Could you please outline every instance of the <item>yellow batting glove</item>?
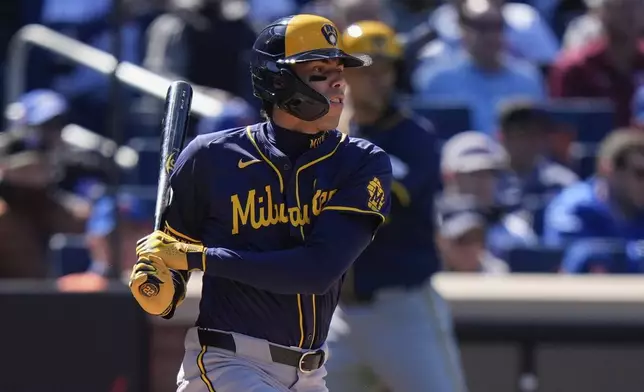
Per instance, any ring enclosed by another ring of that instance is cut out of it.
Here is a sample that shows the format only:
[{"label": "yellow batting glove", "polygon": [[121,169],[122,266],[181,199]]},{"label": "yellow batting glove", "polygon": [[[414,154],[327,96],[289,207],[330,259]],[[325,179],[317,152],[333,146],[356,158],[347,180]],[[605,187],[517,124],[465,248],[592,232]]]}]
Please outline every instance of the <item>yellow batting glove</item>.
[{"label": "yellow batting glove", "polygon": [[157,230],[151,234],[141,239],[137,243],[136,255],[140,259],[159,258],[170,269],[182,271],[205,270],[205,247],[201,245],[190,244],[182,242],[162,231]]},{"label": "yellow batting glove", "polygon": [[[133,295],[141,307],[149,314],[163,316],[171,312],[175,290],[171,272],[161,259],[154,256],[152,257],[140,258],[134,266],[130,277],[129,286]],[[152,295],[145,296],[141,293],[140,287],[149,280],[153,280],[158,283],[159,290]]]}]

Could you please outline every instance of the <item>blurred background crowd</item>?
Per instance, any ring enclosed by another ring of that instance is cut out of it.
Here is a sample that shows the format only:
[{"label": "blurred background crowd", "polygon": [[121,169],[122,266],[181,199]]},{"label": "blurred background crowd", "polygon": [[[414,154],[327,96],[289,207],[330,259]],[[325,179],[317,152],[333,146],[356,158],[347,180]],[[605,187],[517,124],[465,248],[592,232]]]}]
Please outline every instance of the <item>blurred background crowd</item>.
[{"label": "blurred background crowd", "polygon": [[[259,122],[259,101],[252,96],[247,55],[260,28],[278,17],[298,13],[320,14],[333,20],[341,31],[358,21],[379,20],[394,28],[402,47],[397,64],[396,101],[428,119],[441,142],[436,151],[440,158],[440,184],[435,193],[438,229],[435,236],[444,270],[492,273],[531,272],[572,273],[639,273],[644,271],[644,129],[644,54],[644,2],[637,0],[290,0],[4,0],[0,6],[0,63],[7,75],[12,58],[12,37],[26,24],[40,24],[168,78],[189,80],[202,92],[222,101],[225,109],[216,117],[193,118],[190,136]],[[16,102],[3,100],[4,124],[0,142],[0,278],[72,277],[91,281],[128,270],[134,262],[134,242],[151,230],[158,171],[159,135],[163,101],[113,83],[110,77],[33,47],[25,70],[25,92]]]}]

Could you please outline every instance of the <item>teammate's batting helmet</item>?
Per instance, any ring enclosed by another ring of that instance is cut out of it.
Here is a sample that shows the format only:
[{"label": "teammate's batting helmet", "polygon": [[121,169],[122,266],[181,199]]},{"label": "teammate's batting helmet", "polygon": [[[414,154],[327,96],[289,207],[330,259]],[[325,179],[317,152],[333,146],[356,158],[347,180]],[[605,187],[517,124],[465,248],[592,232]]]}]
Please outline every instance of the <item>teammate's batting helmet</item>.
[{"label": "teammate's batting helmet", "polygon": [[329,20],[323,17],[312,15],[296,15],[282,18],[272,23],[261,31],[253,47],[251,62],[251,71],[254,95],[263,100],[275,104],[281,109],[302,120],[313,121],[322,117],[328,112],[330,105],[327,98],[310,87],[295,74],[289,65],[302,62],[329,59],[340,59],[345,67],[358,67],[369,65],[371,59],[367,56],[352,56],[343,51],[341,38],[335,25]]},{"label": "teammate's batting helmet", "polygon": [[351,25],[345,31],[342,36],[344,48],[349,53],[353,55],[368,55],[372,58],[380,57],[395,60],[402,58],[403,52],[402,46],[397,37],[395,31],[385,24],[378,21],[362,21]]}]

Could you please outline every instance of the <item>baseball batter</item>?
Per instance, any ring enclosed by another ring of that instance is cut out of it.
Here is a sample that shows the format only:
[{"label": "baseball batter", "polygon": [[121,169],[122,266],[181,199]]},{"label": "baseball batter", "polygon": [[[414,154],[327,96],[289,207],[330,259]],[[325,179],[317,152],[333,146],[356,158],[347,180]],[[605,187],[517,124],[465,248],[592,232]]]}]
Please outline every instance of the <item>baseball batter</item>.
[{"label": "baseball batter", "polygon": [[389,392],[465,392],[465,386],[456,344],[452,332],[450,315],[446,304],[430,284],[430,277],[440,266],[434,244],[434,223],[433,202],[439,187],[439,143],[430,123],[395,104],[394,89],[403,51],[393,30],[382,22],[365,21],[349,26],[343,35],[345,50],[350,54],[369,54],[374,64],[360,72],[346,71],[352,115],[349,133],[370,140],[389,154],[393,168],[392,209],[388,222],[381,228],[377,237],[353,265],[345,281],[340,304],[333,318],[329,340],[330,354],[327,382],[332,392],[373,392],[383,384]]},{"label": "baseball batter", "polygon": [[[326,340],[332,315],[338,302],[345,272],[370,242],[388,213],[391,170],[389,158],[381,149],[364,140],[348,137],[335,129],[343,108],[345,86],[344,69],[364,66],[370,58],[351,56],[344,52],[334,23],[320,16],[296,15],[273,22],[260,33],[252,50],[251,71],[255,95],[261,99],[266,122],[199,136],[179,156],[171,180],[173,198],[165,216],[165,231],[157,231],[139,241],[131,282],[132,293],[145,311],[169,319],[185,294],[186,271],[201,270],[204,274],[200,311],[195,328],[189,329],[185,341],[185,355],[178,377],[178,392],[270,392],[276,391],[325,392]],[[156,297],[143,297],[137,288],[152,274],[163,282]]]}]

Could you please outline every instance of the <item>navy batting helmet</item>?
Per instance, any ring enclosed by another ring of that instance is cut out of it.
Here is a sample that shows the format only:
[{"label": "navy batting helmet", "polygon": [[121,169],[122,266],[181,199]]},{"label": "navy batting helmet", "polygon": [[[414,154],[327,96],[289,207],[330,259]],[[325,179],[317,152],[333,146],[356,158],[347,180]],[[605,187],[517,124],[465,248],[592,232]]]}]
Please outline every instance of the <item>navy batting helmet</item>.
[{"label": "navy batting helmet", "polygon": [[251,62],[251,71],[254,95],[263,100],[276,105],[281,109],[302,120],[313,121],[322,117],[328,113],[330,105],[328,99],[301,80],[290,68],[289,64],[326,59],[340,59],[346,67],[358,67],[369,65],[371,59],[367,56],[352,56],[343,51],[341,38],[335,25],[329,20],[323,17],[314,15],[296,15],[282,18],[272,23],[261,31],[253,47]]}]

